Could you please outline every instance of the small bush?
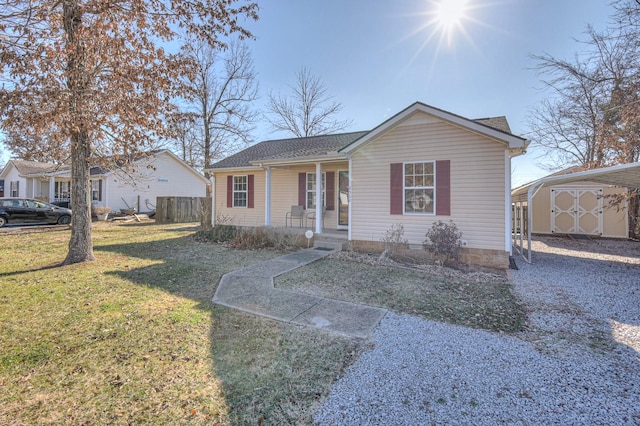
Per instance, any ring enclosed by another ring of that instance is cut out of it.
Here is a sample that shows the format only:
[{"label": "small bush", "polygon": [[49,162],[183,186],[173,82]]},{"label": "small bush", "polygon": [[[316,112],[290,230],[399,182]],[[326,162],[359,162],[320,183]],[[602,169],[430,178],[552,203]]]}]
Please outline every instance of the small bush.
[{"label": "small bush", "polygon": [[233,225],[217,225],[212,228],[204,230],[197,232],[194,238],[198,241],[205,242],[211,242],[222,243],[227,242],[234,239],[239,230]]},{"label": "small bush", "polygon": [[462,234],[453,221],[446,223],[438,220],[426,234],[426,239],[424,242],[424,248],[435,255],[442,264],[446,265],[458,260],[459,253],[461,248],[461,240]]},{"label": "small bush", "polygon": [[270,229],[262,227],[243,229],[239,229],[232,225],[218,225],[210,229],[198,231],[194,237],[196,241],[204,242],[223,243],[227,243],[229,247],[240,249],[253,249],[272,248],[283,251],[288,251],[298,247],[298,235],[285,233],[280,233]]},{"label": "small bush", "polygon": [[381,240],[384,246],[384,250],[383,254],[387,253],[391,255],[397,254],[400,249],[408,248],[408,240],[404,238],[404,226],[401,224],[394,224],[384,235]]},{"label": "small bush", "polygon": [[229,246],[238,249],[260,249],[274,246],[266,229],[259,227],[239,231],[232,240],[229,241]]},{"label": "small bush", "polygon": [[274,231],[269,231],[269,237],[272,243],[274,249],[283,251],[287,251],[298,248],[299,235],[295,234],[286,233],[282,233]]}]

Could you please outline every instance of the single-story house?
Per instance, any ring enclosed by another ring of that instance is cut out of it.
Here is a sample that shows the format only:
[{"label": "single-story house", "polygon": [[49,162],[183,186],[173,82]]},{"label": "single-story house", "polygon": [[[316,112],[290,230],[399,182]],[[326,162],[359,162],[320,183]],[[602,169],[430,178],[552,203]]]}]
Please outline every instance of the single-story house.
[{"label": "single-story house", "polygon": [[[170,151],[165,149],[152,153],[133,162],[132,166],[125,168],[114,168],[110,170],[104,170],[99,167],[90,168],[91,195],[93,206],[108,206],[115,210],[134,208],[140,212],[151,211],[155,209],[156,198],[160,196],[205,197],[208,180]],[[53,164],[19,160],[9,160],[0,173],[0,180],[4,180],[4,197],[23,197],[40,199],[47,202],[64,203],[70,201],[71,170],[69,166],[57,166]]]},{"label": "single-story house", "polygon": [[[426,233],[436,221],[453,221],[463,234],[463,256],[470,263],[507,268],[511,251],[511,158],[525,152],[528,140],[512,134],[505,117],[498,117],[472,120],[422,103],[416,102],[369,131],[261,142],[207,167],[213,178],[213,223],[230,223],[240,226],[306,226],[317,233],[344,229],[353,248],[365,250],[380,249],[383,236],[394,225],[403,225],[406,239],[413,248],[422,247]],[[306,214],[299,223],[288,218],[299,205]]]},{"label": "single-story house", "polygon": [[[586,170],[579,167],[570,167],[519,187],[512,190],[512,199],[517,202],[521,201],[524,208],[528,208],[527,193],[533,185],[536,192],[531,197],[532,215],[531,232],[535,234],[560,235],[572,234],[613,238],[628,238],[629,230],[628,209],[626,195],[628,191],[627,187],[589,180],[589,174],[576,181],[575,176],[580,177]],[[593,174],[603,169],[594,169]],[[549,184],[542,185],[545,181]]]}]

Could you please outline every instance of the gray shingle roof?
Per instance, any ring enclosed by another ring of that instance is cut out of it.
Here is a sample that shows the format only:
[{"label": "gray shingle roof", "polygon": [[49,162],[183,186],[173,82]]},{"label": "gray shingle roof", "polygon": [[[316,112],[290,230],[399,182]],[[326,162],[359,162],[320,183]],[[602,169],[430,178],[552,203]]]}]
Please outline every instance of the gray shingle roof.
[{"label": "gray shingle roof", "polygon": [[478,123],[495,129],[509,134],[512,134],[510,127],[505,116],[500,116],[494,117],[483,118],[472,120]]},{"label": "gray shingle roof", "polygon": [[50,172],[56,170],[57,166],[53,164],[49,163],[43,163],[34,161],[20,160],[10,160],[10,161],[18,171],[20,175],[27,175],[35,173],[43,173]]},{"label": "gray shingle roof", "polygon": [[[238,168],[252,166],[251,162],[279,159],[292,159],[325,154],[342,149],[368,133],[370,131],[362,131],[340,134],[264,141],[250,147],[213,164],[206,167],[208,169]],[[478,123],[508,134],[512,134],[506,117],[500,116],[472,120]]]},{"label": "gray shingle roof", "polygon": [[211,169],[215,169],[251,166],[251,162],[263,160],[291,158],[297,158],[315,155],[320,155],[341,149],[367,133],[367,131],[339,134],[275,140],[261,142],[211,165],[206,168]]}]

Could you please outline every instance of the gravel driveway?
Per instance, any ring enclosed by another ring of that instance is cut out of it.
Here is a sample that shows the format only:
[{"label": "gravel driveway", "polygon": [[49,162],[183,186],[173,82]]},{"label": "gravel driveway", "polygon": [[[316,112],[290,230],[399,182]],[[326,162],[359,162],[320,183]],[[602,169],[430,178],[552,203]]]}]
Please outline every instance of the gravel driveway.
[{"label": "gravel driveway", "polygon": [[528,308],[529,330],[515,335],[504,335],[388,313],[373,336],[375,346],[346,371],[316,415],[315,422],[322,425],[382,425],[453,424],[493,425],[499,423],[513,425],[553,424],[572,425],[595,424],[640,425],[640,243],[613,241],[597,241],[539,238],[534,244],[533,266],[518,260],[519,271],[512,271],[513,290]]}]

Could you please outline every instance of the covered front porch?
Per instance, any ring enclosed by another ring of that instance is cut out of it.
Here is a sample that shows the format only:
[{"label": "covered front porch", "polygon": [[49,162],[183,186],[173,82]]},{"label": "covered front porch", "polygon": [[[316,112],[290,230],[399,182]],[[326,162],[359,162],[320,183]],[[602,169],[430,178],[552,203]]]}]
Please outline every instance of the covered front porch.
[{"label": "covered front porch", "polygon": [[[348,233],[350,212],[350,193],[349,162],[342,161],[331,161],[299,163],[294,166],[281,164],[261,164],[265,171],[265,226],[281,226],[284,218],[284,228],[303,228],[310,229],[318,234],[333,231],[344,231]],[[272,213],[276,213],[278,217],[274,217]],[[296,189],[286,191],[286,188]]]},{"label": "covered front porch", "polygon": [[46,175],[42,176],[32,176],[27,179],[26,197],[36,199],[47,202],[56,204],[69,203],[70,201],[71,187],[71,180],[69,177],[65,177],[50,175]]},{"label": "covered front porch", "polygon": [[[253,165],[252,170],[233,170],[217,171],[214,176],[214,187],[218,197],[214,195],[213,216],[215,220],[214,224],[232,224],[238,226],[264,226],[301,233],[310,230],[317,234],[332,234],[349,236],[351,211],[350,206],[350,165],[343,155],[333,158],[324,158],[319,162],[311,159],[299,160],[294,163],[284,161],[264,161]],[[220,195],[226,192],[226,204]]]}]

